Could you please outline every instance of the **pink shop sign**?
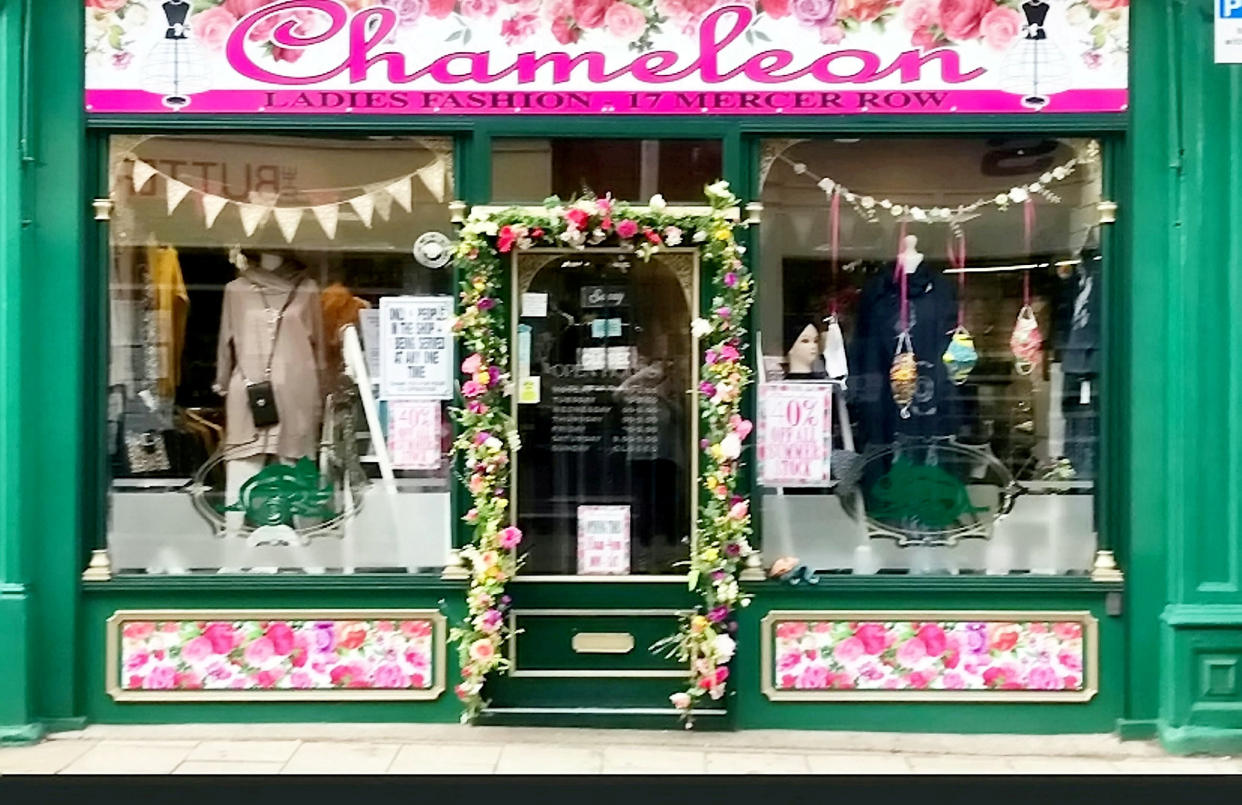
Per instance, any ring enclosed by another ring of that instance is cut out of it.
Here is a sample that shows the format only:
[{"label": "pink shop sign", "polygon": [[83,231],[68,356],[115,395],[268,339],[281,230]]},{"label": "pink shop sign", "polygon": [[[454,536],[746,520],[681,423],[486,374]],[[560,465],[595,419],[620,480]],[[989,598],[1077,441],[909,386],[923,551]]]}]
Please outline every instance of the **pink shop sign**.
[{"label": "pink shop sign", "polygon": [[1128,0],[561,0],[86,0],[86,107],[93,114],[167,113],[466,114],[727,114],[750,115],[1117,112],[1127,108]]}]

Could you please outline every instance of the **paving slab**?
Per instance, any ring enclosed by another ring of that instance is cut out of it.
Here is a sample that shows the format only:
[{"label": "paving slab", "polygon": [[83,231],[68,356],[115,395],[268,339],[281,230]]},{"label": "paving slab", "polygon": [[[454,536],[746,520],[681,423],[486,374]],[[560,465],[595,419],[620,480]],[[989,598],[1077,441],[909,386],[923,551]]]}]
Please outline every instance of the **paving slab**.
[{"label": "paving slab", "polygon": [[605,748],[603,754],[603,774],[701,774],[707,771],[707,753],[698,750],[664,747],[646,747],[620,745]]},{"label": "paving slab", "polygon": [[137,742],[133,741],[107,740],[100,742],[62,770],[62,774],[125,774],[129,775],[146,774],[170,774],[185,760],[198,743],[190,741]]},{"label": "paving slab", "polygon": [[283,764],[291,759],[295,752],[301,745],[301,741],[221,740],[212,740],[199,743],[190,753],[186,760],[200,762],[226,762],[271,763]]},{"label": "paving slab", "polygon": [[173,771],[173,775],[275,775],[281,772],[284,764],[279,762],[234,762],[212,761],[184,761]]},{"label": "paving slab", "polygon": [[397,744],[333,741],[315,741],[301,744],[281,770],[285,774],[384,774],[394,760],[400,748]]},{"label": "paving slab", "polygon": [[489,774],[494,772],[500,757],[502,745],[484,744],[464,744],[408,744],[401,747],[388,770],[389,774]]},{"label": "paving slab", "polygon": [[728,750],[709,752],[707,759],[707,773],[712,774],[810,774],[810,767],[806,756],[799,754],[781,754],[769,752],[740,752]]},{"label": "paving slab", "polygon": [[35,745],[0,748],[0,775],[21,774],[56,774],[94,748],[98,742],[80,740],[68,742],[58,742],[46,741]]},{"label": "paving slab", "polygon": [[603,770],[603,748],[586,748],[564,745],[523,743],[523,744],[504,744],[495,771],[500,774],[596,774]]}]

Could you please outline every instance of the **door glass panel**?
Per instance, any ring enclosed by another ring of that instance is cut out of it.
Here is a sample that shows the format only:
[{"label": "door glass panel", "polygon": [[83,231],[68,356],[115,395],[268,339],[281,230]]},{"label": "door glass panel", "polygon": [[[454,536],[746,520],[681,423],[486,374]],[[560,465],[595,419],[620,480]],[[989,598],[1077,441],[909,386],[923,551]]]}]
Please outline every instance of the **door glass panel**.
[{"label": "door glass panel", "polygon": [[697,423],[689,394],[697,369],[689,323],[697,294],[697,251],[667,250],[644,262],[631,253],[604,249],[571,253],[539,251],[519,253],[515,258],[514,291],[522,306],[514,320],[515,410],[522,446],[516,468],[516,514],[529,546],[525,573],[612,575],[676,573],[688,556]]}]

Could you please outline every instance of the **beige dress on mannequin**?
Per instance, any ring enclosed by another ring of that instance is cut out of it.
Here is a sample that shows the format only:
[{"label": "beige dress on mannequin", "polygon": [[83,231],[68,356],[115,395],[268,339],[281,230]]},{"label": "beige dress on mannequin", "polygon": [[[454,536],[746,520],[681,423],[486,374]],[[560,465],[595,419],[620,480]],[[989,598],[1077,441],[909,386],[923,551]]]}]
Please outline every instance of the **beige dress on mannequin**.
[{"label": "beige dress on mannequin", "polygon": [[[323,341],[319,285],[307,277],[298,282],[279,272],[250,269],[225,286],[218,349],[216,384],[226,390],[225,452],[228,460],[272,454],[290,460],[317,455],[323,414],[322,373]],[[255,428],[246,393],[246,383],[264,381],[270,355],[271,381],[280,422],[269,428]],[[277,333],[278,313],[292,292],[292,296]]]}]

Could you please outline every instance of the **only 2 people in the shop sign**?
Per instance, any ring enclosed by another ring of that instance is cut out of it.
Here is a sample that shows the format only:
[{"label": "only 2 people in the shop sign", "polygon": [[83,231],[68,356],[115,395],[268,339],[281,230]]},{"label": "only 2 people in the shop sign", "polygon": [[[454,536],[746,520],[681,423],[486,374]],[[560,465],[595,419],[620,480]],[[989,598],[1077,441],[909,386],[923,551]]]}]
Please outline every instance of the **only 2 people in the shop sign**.
[{"label": "only 2 people in the shop sign", "polygon": [[1114,112],[1127,108],[1128,0],[86,0],[87,108],[92,113],[586,114],[763,114]]}]

